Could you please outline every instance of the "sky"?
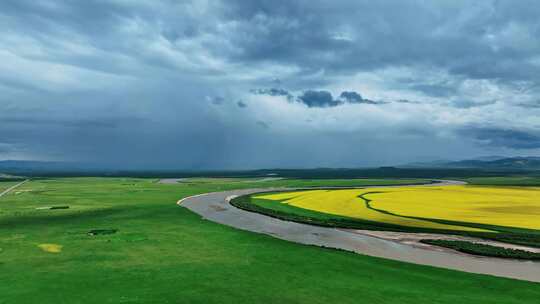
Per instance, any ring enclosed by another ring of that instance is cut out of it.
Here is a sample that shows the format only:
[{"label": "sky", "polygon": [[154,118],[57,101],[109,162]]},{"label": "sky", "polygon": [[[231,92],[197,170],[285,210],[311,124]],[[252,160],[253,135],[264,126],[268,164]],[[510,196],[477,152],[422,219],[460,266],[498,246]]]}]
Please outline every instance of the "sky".
[{"label": "sky", "polygon": [[463,159],[489,155],[540,156],[540,4],[536,0],[417,1],[309,0],[139,1],[133,0],[73,1],[4,0],[0,2],[0,159],[13,159],[88,162],[117,168],[204,169],[231,169],[383,166],[441,159]]}]

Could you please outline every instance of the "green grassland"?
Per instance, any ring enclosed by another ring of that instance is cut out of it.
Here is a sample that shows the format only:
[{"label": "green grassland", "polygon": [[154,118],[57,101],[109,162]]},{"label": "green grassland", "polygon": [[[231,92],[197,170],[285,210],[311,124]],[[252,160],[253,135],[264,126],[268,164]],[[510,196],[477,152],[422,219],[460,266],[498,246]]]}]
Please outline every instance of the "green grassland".
[{"label": "green grassland", "polygon": [[0,193],[1,193],[14,185],[18,183],[17,182],[7,181],[0,181]]},{"label": "green grassland", "polygon": [[506,186],[540,186],[540,177],[528,176],[505,176],[503,177],[485,177],[469,178],[464,180],[471,184],[478,185],[483,185]]},{"label": "green grassland", "polygon": [[[262,182],[258,181],[205,180],[199,183],[157,184],[156,180],[128,178],[57,178],[30,181],[0,199],[0,303],[285,303],[537,303],[540,296],[540,284],[453,271],[386,260],[340,251],[296,244],[266,236],[238,230],[204,220],[197,215],[174,204],[178,199],[199,193],[244,188],[306,185],[306,181],[296,180]],[[118,230],[114,234],[90,236],[88,232],[97,229]],[[61,251],[55,254],[44,250],[44,244],[61,245]],[[49,210],[35,210],[46,206],[69,206],[69,209]],[[337,181],[330,181],[327,186],[335,186]]]}]

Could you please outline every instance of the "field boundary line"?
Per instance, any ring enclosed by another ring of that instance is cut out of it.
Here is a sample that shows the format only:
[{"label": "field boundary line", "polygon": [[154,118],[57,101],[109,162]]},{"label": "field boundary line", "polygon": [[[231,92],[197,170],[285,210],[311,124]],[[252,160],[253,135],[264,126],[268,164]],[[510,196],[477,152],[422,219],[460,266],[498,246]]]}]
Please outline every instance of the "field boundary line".
[{"label": "field boundary line", "polygon": [[29,179],[27,179],[7,189],[0,193],[0,197],[1,197],[8,194],[9,192],[22,185],[31,180]]}]

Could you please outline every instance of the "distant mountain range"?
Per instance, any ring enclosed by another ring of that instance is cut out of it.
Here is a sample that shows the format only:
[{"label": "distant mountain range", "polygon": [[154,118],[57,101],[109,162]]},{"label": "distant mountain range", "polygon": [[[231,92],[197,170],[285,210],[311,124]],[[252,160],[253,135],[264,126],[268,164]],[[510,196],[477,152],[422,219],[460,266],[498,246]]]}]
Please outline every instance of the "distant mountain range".
[{"label": "distant mountain range", "polygon": [[[64,174],[70,175],[83,174],[89,175],[97,173],[106,175],[139,172],[145,173],[158,172],[165,174],[181,173],[182,176],[195,176],[212,173],[216,175],[221,175],[225,176],[243,174],[254,175],[266,175],[277,170],[217,171],[178,170],[172,169],[154,169],[118,168],[104,167],[94,164],[71,162],[59,162],[14,160],[0,161],[0,174],[15,175]],[[400,169],[406,170],[411,169],[457,169],[482,170],[486,171],[495,170],[506,170],[510,171],[529,170],[540,170],[540,157],[510,157],[488,156],[472,159],[455,161],[441,160],[426,162],[419,162],[393,167],[389,167],[385,169]],[[315,171],[325,176],[330,172],[333,172],[331,176],[337,175],[333,173],[340,171],[340,174],[346,176],[358,174],[362,177],[366,172],[378,168],[365,168],[349,169],[343,168],[341,169],[305,169],[308,175]],[[278,171],[285,176],[291,172],[299,171],[302,177],[302,169],[283,169]],[[394,170],[392,174],[397,172]],[[354,174],[350,172],[357,172]]]},{"label": "distant mountain range", "polygon": [[405,165],[404,167],[411,168],[462,168],[493,169],[527,170],[540,170],[540,157],[507,157],[489,156],[474,159],[455,161],[440,161],[413,163]]}]

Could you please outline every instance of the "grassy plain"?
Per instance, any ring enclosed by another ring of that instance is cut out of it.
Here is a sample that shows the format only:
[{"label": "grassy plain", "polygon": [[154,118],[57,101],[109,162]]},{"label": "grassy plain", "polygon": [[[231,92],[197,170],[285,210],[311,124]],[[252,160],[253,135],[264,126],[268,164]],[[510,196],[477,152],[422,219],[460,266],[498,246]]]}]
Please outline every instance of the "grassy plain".
[{"label": "grassy plain", "polygon": [[6,181],[0,181],[0,193],[1,193],[11,187],[17,183],[18,182]]},{"label": "grassy plain", "polygon": [[540,186],[540,177],[536,176],[504,176],[500,177],[478,177],[465,179],[468,183],[475,185],[481,185],[504,186]]},{"label": "grassy plain", "polygon": [[[148,179],[118,178],[59,178],[31,181],[0,199],[0,303],[260,303],[358,303],[359,299],[367,303],[537,303],[540,293],[540,284],[464,273],[373,258],[345,252],[295,244],[256,234],[237,230],[207,221],[174,203],[179,199],[194,194],[230,189],[275,186],[277,182],[236,183],[220,180],[201,183],[164,185]],[[114,234],[90,236],[88,232],[94,229],[118,229]],[[34,208],[64,204],[70,209],[38,210]],[[294,186],[303,181],[287,181]]]}]

